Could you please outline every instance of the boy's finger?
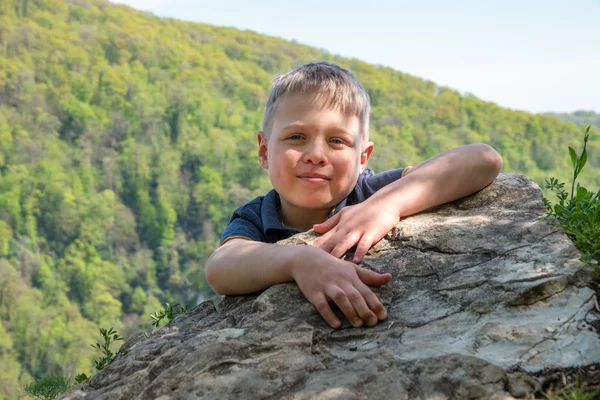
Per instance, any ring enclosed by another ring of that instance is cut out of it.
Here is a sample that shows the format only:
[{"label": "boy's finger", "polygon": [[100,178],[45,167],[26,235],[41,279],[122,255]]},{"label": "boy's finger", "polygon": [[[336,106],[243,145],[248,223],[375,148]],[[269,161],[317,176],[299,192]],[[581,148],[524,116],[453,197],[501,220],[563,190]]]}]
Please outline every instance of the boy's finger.
[{"label": "boy's finger", "polygon": [[327,299],[326,299],[324,295],[320,295],[320,296],[313,300],[313,304],[317,310],[323,318],[332,328],[336,329],[341,327],[341,323],[335,314],[332,310]]},{"label": "boy's finger", "polygon": [[322,223],[313,225],[313,229],[318,233],[322,234],[327,232],[337,225],[339,221],[340,216],[340,212],[329,219]]},{"label": "boy's finger", "polygon": [[387,312],[384,306],[373,292],[365,285],[361,287],[356,288],[361,294],[366,303],[371,311],[376,314],[376,315],[379,320],[383,320],[387,319]]},{"label": "boy's finger", "polygon": [[[329,236],[322,236],[313,243],[313,247],[314,246],[328,253],[330,252],[332,246],[329,241]],[[326,248],[329,246],[331,248]],[[329,234],[330,233],[326,234],[329,235]]]},{"label": "boy's finger", "polygon": [[346,251],[352,247],[357,243],[359,238],[359,234],[355,233],[346,234],[333,248],[330,252],[331,255],[337,258],[339,258],[346,253]]},{"label": "boy's finger", "polygon": [[372,244],[371,238],[363,234],[363,236],[358,244],[353,258],[353,262],[357,264],[361,262],[364,258],[364,257],[371,246]]},{"label": "boy's finger", "polygon": [[336,286],[331,288],[326,294],[329,298],[331,298],[340,309],[346,317],[351,324],[355,327],[359,327],[363,325],[363,320],[359,318],[354,307],[348,298],[345,292],[340,288]]},{"label": "boy's finger", "polygon": [[359,317],[365,324],[369,326],[373,326],[377,324],[378,318],[375,314],[369,307],[363,296],[354,286],[350,286],[344,290],[348,298],[352,304],[355,310]]},{"label": "boy's finger", "polygon": [[355,265],[356,270],[359,278],[365,285],[372,286],[379,286],[387,284],[392,278],[391,274],[388,273],[382,274],[363,268],[359,267]]},{"label": "boy's finger", "polygon": [[[320,248],[325,251],[329,253],[330,251],[333,247],[333,242],[329,240],[330,238],[334,233],[333,231],[329,231],[317,239],[313,244],[313,246]],[[329,248],[326,247],[328,246]]]},{"label": "boy's finger", "polygon": [[314,246],[318,247],[326,252],[331,254],[331,253],[338,243],[338,231],[329,231],[321,237],[316,241],[315,240]]}]

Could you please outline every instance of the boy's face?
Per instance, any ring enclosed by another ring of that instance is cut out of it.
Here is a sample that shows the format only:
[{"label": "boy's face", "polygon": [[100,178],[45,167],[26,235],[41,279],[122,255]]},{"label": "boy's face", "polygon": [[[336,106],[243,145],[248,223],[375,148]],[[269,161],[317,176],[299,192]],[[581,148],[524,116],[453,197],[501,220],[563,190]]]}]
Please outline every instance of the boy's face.
[{"label": "boy's face", "polygon": [[316,107],[313,96],[305,94],[293,94],[280,99],[273,120],[270,135],[268,139],[262,131],[258,132],[259,158],[262,167],[268,169],[271,182],[280,196],[282,203],[301,209],[330,209],[346,197],[353,189],[360,173],[366,166],[373,149],[373,144],[364,142],[360,132],[360,122],[357,116],[349,116],[338,110]]}]

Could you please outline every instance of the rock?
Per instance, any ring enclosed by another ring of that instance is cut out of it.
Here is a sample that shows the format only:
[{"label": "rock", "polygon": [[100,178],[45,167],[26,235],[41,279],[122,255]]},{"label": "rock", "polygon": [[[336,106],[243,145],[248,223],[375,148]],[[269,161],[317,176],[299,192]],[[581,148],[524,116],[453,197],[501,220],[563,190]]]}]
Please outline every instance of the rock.
[{"label": "rock", "polygon": [[[537,219],[545,211],[538,186],[526,177],[502,173],[492,185],[476,194],[425,213],[406,218],[368,253],[363,266],[392,274],[394,278],[386,287],[373,289],[388,309],[389,319],[371,328],[353,328],[346,322],[338,331],[330,328],[292,282],[274,286],[257,295],[227,297],[216,307],[208,300],[161,328],[125,344],[113,363],[62,397],[66,399],[263,399],[499,399],[530,396],[535,390],[535,381],[524,374],[506,373],[515,369],[531,373],[547,368],[564,368],[600,362],[600,336],[588,327],[600,318],[594,310],[593,291],[587,286],[593,278],[593,271],[578,260],[579,254],[569,239],[549,221]],[[310,231],[283,242],[289,245],[308,245],[317,237]]]},{"label": "rock", "polygon": [[507,375],[508,381],[508,390],[513,397],[520,398],[526,398],[532,393],[539,392],[541,388],[539,384],[534,378],[526,374],[522,373],[511,373]]}]

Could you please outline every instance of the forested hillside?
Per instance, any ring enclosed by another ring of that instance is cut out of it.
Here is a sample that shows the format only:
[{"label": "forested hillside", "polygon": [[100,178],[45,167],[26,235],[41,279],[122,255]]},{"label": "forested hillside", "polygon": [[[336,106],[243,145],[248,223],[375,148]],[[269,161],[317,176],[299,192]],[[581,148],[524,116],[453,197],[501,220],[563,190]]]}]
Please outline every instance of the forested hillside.
[{"label": "forested hillside", "polygon": [[590,125],[595,127],[598,130],[600,130],[600,114],[593,111],[580,110],[570,113],[546,113],[545,115],[551,116],[555,116],[565,121],[573,122],[577,125],[582,127]]},{"label": "forested hillside", "polygon": [[[199,296],[211,294],[204,281],[203,263],[215,246],[233,208],[269,189],[269,181],[256,160],[255,135],[261,124],[263,107],[273,77],[299,64],[320,59],[334,61],[354,72],[371,96],[373,108],[371,132],[376,146],[371,167],[377,171],[416,163],[449,148],[465,143],[487,142],[505,157],[504,171],[525,173],[540,182],[552,175],[567,181],[571,173],[566,145],[580,146],[581,129],[558,118],[511,111],[393,70],[335,56],[320,50],[249,32],[160,18],[100,0],[0,0],[0,398],[17,398],[23,384],[48,373],[91,373],[95,351],[89,344],[98,340],[97,327],[114,327],[125,337],[150,326],[149,315],[167,301],[193,305]],[[600,137],[594,129],[588,147],[590,158],[581,182],[596,188],[600,185]]]}]

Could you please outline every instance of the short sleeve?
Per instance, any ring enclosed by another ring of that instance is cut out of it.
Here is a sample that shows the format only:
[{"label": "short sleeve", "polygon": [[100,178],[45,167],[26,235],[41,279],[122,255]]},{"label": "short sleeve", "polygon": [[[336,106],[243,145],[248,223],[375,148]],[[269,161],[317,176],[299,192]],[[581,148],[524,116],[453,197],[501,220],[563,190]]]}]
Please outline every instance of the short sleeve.
[{"label": "short sleeve", "polygon": [[235,238],[242,238],[254,241],[266,242],[266,239],[264,235],[258,227],[250,221],[238,216],[234,215],[222,234],[220,240],[221,245],[228,240]]},{"label": "short sleeve", "polygon": [[406,168],[398,168],[400,169],[395,169],[376,174],[372,170],[368,169],[363,172],[359,178],[357,185],[365,199],[369,197],[382,188],[395,181],[401,178],[405,169]]},{"label": "short sleeve", "polygon": [[228,224],[222,234],[220,240],[221,245],[225,243],[228,240],[235,238],[240,238],[262,242],[266,242],[266,238],[263,229],[263,225],[261,215],[261,207],[263,196],[260,196],[241,206],[235,210]]}]

